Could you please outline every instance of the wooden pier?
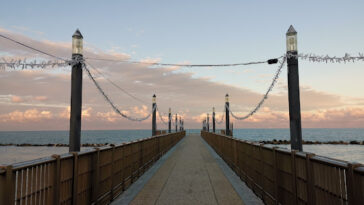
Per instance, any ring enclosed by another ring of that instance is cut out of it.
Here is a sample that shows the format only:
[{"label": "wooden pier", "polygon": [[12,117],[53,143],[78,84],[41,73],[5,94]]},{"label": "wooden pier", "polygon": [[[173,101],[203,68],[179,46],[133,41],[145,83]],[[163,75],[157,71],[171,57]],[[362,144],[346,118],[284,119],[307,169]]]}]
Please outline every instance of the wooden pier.
[{"label": "wooden pier", "polygon": [[243,204],[242,200],[234,189],[209,151],[199,134],[190,134],[184,139],[179,146],[168,158],[153,176],[131,202],[126,201],[122,198],[117,200],[113,204],[199,204]]}]

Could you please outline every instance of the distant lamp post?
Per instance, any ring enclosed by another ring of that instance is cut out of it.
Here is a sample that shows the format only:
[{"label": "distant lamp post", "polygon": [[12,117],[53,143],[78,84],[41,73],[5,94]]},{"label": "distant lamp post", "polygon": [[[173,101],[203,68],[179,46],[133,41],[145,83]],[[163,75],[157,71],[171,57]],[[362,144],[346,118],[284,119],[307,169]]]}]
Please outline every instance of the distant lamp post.
[{"label": "distant lamp post", "polygon": [[213,107],[212,118],[213,131],[215,134],[215,127],[216,123],[215,120],[215,107]]},{"label": "distant lamp post", "polygon": [[288,90],[289,106],[290,126],[290,130],[291,150],[297,150],[302,151],[302,136],[301,119],[300,100],[299,79],[299,75],[297,53],[297,33],[291,24],[286,34],[287,54],[288,79]]},{"label": "distant lamp post", "polygon": [[209,133],[209,113],[207,113],[207,130]]},{"label": "distant lamp post", "polygon": [[156,124],[156,95],[154,94],[152,98],[152,109],[153,113],[152,118],[152,136],[155,136],[156,134],[157,125]]},{"label": "distant lamp post", "polygon": [[178,115],[176,112],[175,119],[175,131],[178,132]]},{"label": "distant lamp post", "polygon": [[172,117],[171,112],[171,108],[169,108],[168,121],[169,119],[168,124],[168,133],[171,133],[171,125]]},{"label": "distant lamp post", "polygon": [[226,124],[226,128],[225,133],[228,137],[230,134],[230,130],[229,125],[230,127],[229,111],[229,96],[227,93],[225,96],[225,114],[226,120],[225,118]]},{"label": "distant lamp post", "polygon": [[[69,152],[80,152],[81,123],[82,99],[82,65],[81,61],[79,63],[73,64],[72,68],[71,81],[71,110],[70,123],[69,144]],[[83,56],[83,37],[80,31],[77,29],[72,37],[72,59],[74,60],[82,60]]]}]

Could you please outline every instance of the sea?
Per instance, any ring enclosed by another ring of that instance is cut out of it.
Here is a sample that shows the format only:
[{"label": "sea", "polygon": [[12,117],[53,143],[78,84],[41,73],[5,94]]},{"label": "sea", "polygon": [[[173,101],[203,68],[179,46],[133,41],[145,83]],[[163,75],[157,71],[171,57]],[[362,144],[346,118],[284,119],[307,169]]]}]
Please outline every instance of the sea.
[{"label": "sea", "polygon": [[[0,144],[68,144],[69,138],[69,131],[0,131]],[[49,156],[53,154],[60,154],[68,152],[68,147],[40,146],[28,146],[24,147],[12,146],[0,146],[0,165],[10,164]],[[150,137],[152,133],[151,130],[86,130],[81,132],[81,144],[106,144],[119,144],[143,138]],[[335,158],[352,162],[356,162],[364,164],[364,145],[346,145],[340,144],[336,145],[330,144],[320,144],[316,145],[303,145],[303,151],[314,153],[317,155],[326,156],[331,158]],[[360,128],[340,129],[341,128],[331,129],[318,128],[312,129],[306,129],[302,130],[303,140],[308,141],[318,141],[322,142],[333,141],[342,141],[346,142],[355,141],[360,142],[364,141],[364,129]],[[234,137],[250,141],[289,140],[290,133],[288,129],[234,129]],[[199,133],[200,129],[188,129],[186,133]],[[275,145],[283,148],[290,149],[290,145]],[[92,147],[82,147],[81,150],[92,150]]]}]

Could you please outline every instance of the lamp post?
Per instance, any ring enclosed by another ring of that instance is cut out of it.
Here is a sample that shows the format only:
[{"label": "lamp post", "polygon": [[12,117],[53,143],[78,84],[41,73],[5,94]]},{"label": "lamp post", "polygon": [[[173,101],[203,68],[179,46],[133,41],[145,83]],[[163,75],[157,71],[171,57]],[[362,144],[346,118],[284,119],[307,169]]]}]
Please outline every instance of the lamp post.
[{"label": "lamp post", "polygon": [[179,130],[180,132],[182,128],[181,124],[182,120],[181,116],[179,116]]},{"label": "lamp post", "polygon": [[169,108],[168,121],[169,119],[168,126],[168,132],[171,133],[171,122],[172,118],[171,113],[171,108]]},{"label": "lamp post", "polygon": [[207,130],[209,133],[209,113],[207,113]]},{"label": "lamp post", "polygon": [[69,152],[80,152],[81,123],[82,103],[82,64],[81,62],[83,58],[83,37],[80,31],[77,29],[72,37],[72,60],[79,60],[79,63],[72,65],[71,84],[71,110],[70,123],[69,144]]},{"label": "lamp post", "polygon": [[213,107],[212,118],[213,131],[215,134],[215,124],[216,126],[215,121],[215,107]]},{"label": "lamp post", "polygon": [[302,133],[301,122],[300,99],[299,82],[298,59],[293,55],[297,55],[297,33],[291,24],[286,34],[287,57],[288,75],[288,90],[289,106],[290,126],[290,130],[291,150],[297,150],[302,151]]},{"label": "lamp post", "polygon": [[225,118],[226,124],[226,129],[225,133],[228,137],[230,135],[230,131],[229,126],[230,126],[229,113],[229,96],[227,93],[225,96],[225,113],[226,111],[225,115],[226,119]]},{"label": "lamp post", "polygon": [[157,125],[156,124],[156,95],[154,94],[152,98],[152,108],[153,112],[152,119],[152,136],[155,136],[156,134]]},{"label": "lamp post", "polygon": [[178,129],[178,115],[176,112],[175,121],[175,130],[177,133]]}]

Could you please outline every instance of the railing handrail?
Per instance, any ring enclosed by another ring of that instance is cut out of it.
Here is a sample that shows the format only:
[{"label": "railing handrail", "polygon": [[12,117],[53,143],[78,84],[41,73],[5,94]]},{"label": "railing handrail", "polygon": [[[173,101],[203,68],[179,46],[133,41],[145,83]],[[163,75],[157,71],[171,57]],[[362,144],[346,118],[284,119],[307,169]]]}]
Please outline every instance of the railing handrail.
[{"label": "railing handrail", "polygon": [[[331,166],[336,167],[347,169],[349,164],[359,164],[359,167],[357,167],[353,170],[358,170],[358,172],[363,172],[364,174],[364,164],[359,163],[355,162],[350,162],[345,160],[337,159],[332,158],[315,154],[311,159],[314,161]],[[208,133],[221,136],[222,137],[230,138],[241,142],[256,146],[260,146],[257,144],[261,144],[261,143],[257,143],[252,141],[249,141],[230,136],[224,135],[218,133],[214,133],[205,131],[201,131]],[[276,150],[276,151],[285,153],[290,154],[291,152],[290,150],[280,147],[275,146]],[[307,153],[308,154],[313,154],[311,153],[302,151],[302,152],[297,151],[296,154],[300,157],[305,157]],[[273,147],[265,146],[267,145],[263,144],[262,145],[263,148],[268,149],[273,149]]]},{"label": "railing handrail", "polygon": [[112,144],[99,148],[77,152],[72,152],[59,155],[55,154],[50,157],[45,157],[12,164],[4,166],[0,166],[0,204],[19,204],[29,200],[42,203],[51,204],[59,204],[71,202],[75,204],[82,200],[88,203],[101,204],[108,203],[114,199],[139,178],[157,160],[177,143],[185,136],[185,131],[161,134],[155,136],[138,139],[133,141],[116,145]]},{"label": "railing handrail", "polygon": [[343,204],[361,204],[364,199],[364,165],[359,163],[345,161],[317,155],[310,153],[276,147],[265,146],[264,144],[251,142],[234,138],[217,133],[202,131],[201,135],[212,147],[227,163],[236,173],[262,200],[268,204],[297,204],[301,203],[306,204],[324,204],[330,201]]},{"label": "railing handrail", "polygon": [[[13,170],[16,171],[22,169],[27,168],[38,165],[55,161],[55,160],[56,159],[51,156],[46,156],[48,157],[44,157],[36,159],[28,160],[20,162],[13,163],[7,164],[0,166],[0,174],[6,173],[5,172],[5,170],[7,166],[13,166]],[[177,132],[162,134],[149,137],[142,138],[131,141],[121,143],[121,144],[114,145],[116,149],[117,148],[140,142],[141,141],[150,140],[154,138],[161,137],[172,134],[183,132],[184,131],[181,131]],[[87,154],[91,154],[95,152],[97,152],[97,150],[86,150],[78,152],[78,156],[84,155]],[[61,160],[73,157],[72,153],[64,153],[59,155]],[[111,143],[107,145],[101,147],[97,147],[100,151],[112,149]]]}]

